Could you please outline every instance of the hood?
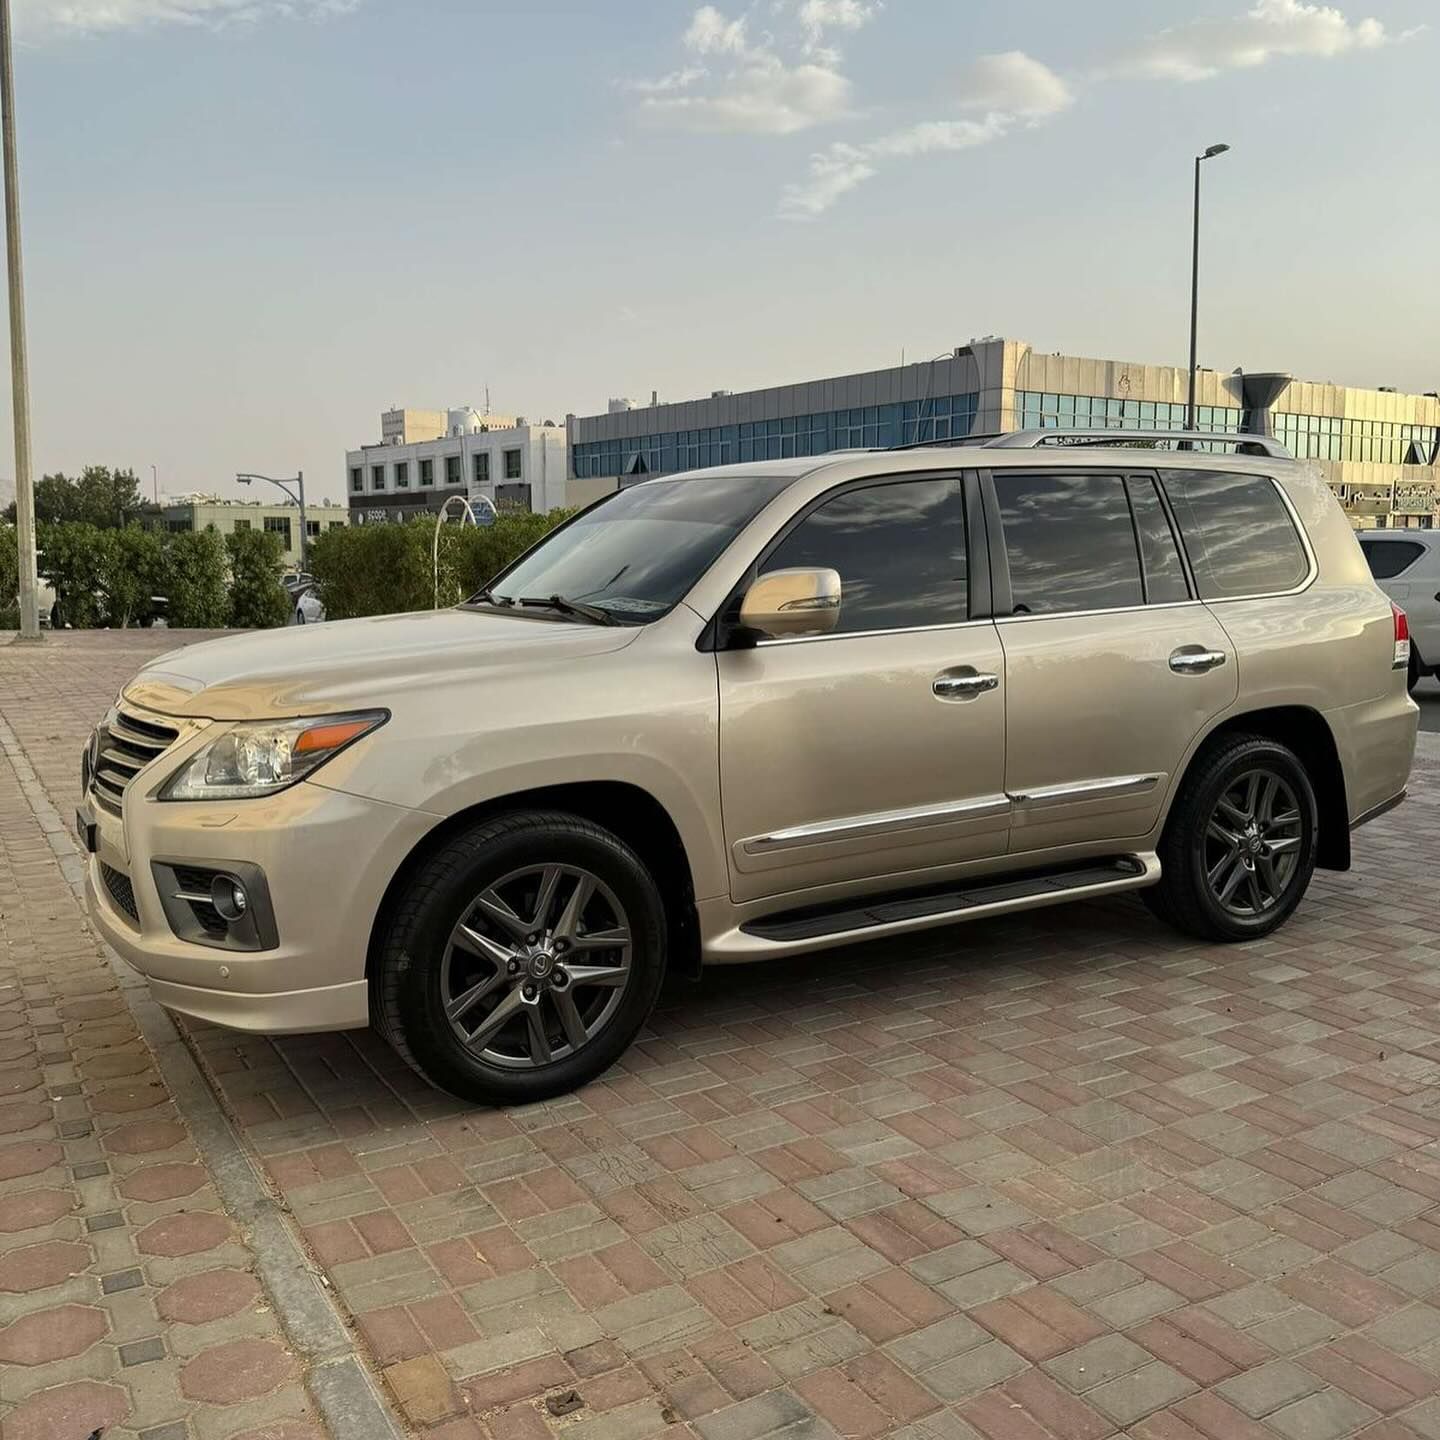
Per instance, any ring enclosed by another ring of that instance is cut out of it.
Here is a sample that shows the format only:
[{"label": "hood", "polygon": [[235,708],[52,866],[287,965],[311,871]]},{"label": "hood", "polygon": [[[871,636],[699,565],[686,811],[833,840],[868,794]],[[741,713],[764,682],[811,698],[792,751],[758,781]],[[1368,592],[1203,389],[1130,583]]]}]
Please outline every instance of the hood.
[{"label": "hood", "polygon": [[312,715],[385,704],[392,697],[424,685],[520,663],[549,665],[624,649],[640,632],[638,627],[604,627],[545,618],[524,618],[480,610],[451,610],[376,617],[255,632],[197,644],[162,655],[145,667],[123,691],[131,703],[169,715],[220,720],[242,720]]}]

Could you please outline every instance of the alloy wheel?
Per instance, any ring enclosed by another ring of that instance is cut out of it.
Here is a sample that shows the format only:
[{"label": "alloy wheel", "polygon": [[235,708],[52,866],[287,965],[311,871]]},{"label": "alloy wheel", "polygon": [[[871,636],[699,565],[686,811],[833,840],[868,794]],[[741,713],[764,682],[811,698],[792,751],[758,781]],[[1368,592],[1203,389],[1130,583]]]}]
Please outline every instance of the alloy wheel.
[{"label": "alloy wheel", "polygon": [[469,1052],[489,1064],[508,1069],[531,1069],[565,1059],[586,1047],[603,1031],[619,1007],[632,977],[632,929],[625,911],[609,887],[589,870],[573,865],[543,864],[512,871],[478,894],[462,914],[447,940],[440,976],[441,998],[452,1031]]},{"label": "alloy wheel", "polygon": [[1291,785],[1273,770],[1257,768],[1242,772],[1229,782],[1219,798],[1205,830],[1203,861],[1210,891],[1221,907],[1231,914],[1246,919],[1262,916],[1281,902],[1300,863],[1304,828],[1299,801]]}]

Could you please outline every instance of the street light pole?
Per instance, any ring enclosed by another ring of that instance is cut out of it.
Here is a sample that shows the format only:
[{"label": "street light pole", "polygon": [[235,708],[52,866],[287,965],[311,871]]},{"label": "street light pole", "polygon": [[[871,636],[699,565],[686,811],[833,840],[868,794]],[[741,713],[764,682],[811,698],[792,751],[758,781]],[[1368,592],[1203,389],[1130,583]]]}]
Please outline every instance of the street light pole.
[{"label": "street light pole", "polygon": [[1191,305],[1188,392],[1185,429],[1192,431],[1195,427],[1196,403],[1198,292],[1200,227],[1200,190],[1202,162],[1228,151],[1230,147],[1223,143],[1210,146],[1194,160],[1194,189]]},{"label": "street light pole", "polygon": [[0,125],[3,129],[3,158],[11,360],[21,641],[40,641],[36,563],[35,518],[31,456],[28,369],[25,322],[12,53],[11,0],[0,0]]},{"label": "street light pole", "polygon": [[[256,480],[264,481],[281,489],[291,501],[298,504],[300,527],[300,564],[302,572],[308,568],[308,536],[303,469],[295,478],[279,479],[250,472],[238,473],[235,478],[239,484],[249,485]],[[290,486],[295,486],[296,490],[292,491]]]}]

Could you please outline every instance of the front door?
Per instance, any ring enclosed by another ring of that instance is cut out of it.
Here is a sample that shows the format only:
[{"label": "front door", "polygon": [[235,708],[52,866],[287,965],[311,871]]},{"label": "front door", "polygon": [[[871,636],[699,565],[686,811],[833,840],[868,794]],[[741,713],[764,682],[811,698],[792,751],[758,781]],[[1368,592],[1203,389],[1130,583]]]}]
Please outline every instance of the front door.
[{"label": "front door", "polygon": [[1124,842],[1151,830],[1191,743],[1238,694],[1238,666],[1225,630],[1194,593],[1165,504],[1152,475],[1063,470],[1050,473],[997,469],[992,477],[1003,538],[996,557],[996,625],[1004,649],[1007,689],[1006,788],[1013,803],[1010,851],[1018,855],[1073,843]]},{"label": "front door", "polygon": [[795,892],[794,904],[821,899],[819,887],[858,881],[882,889],[927,881],[938,867],[1005,853],[1009,806],[1004,790],[1005,663],[995,626],[989,619],[971,620],[964,495],[959,477],[948,475],[861,482],[821,498],[760,560],[756,573],[795,567],[829,567],[841,576],[842,604],[838,627],[829,635],[770,641],[717,655],[720,707],[722,804],[734,899],[741,902]]}]

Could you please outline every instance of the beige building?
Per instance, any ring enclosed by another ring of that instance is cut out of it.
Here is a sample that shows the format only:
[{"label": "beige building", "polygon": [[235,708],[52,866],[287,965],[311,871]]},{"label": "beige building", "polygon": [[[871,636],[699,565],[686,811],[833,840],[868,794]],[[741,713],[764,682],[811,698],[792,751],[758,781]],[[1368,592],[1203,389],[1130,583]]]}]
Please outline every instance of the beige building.
[{"label": "beige building", "polygon": [[[300,523],[298,506],[223,499],[213,495],[198,494],[164,498],[160,507],[160,520],[164,529],[174,534],[211,529],[223,536],[239,530],[255,529],[277,534],[284,548],[284,560],[287,567],[300,564]],[[349,512],[345,506],[331,503],[306,504],[306,519],[309,538],[313,540],[326,530],[349,524]]]},{"label": "beige building", "polygon": [[[1036,352],[1025,342],[986,336],[933,361],[746,392],[715,391],[708,399],[643,407],[611,407],[609,414],[567,419],[571,456],[570,503],[583,503],[637,478],[704,466],[903,444],[1034,427],[1168,429],[1184,426],[1188,375],[1184,368]],[[1440,525],[1440,399],[1434,394],[1408,394],[1295,379],[1285,373],[1201,370],[1197,375],[1196,428],[1231,433],[1273,433],[1299,457],[1315,460],[1357,525]]]}]

